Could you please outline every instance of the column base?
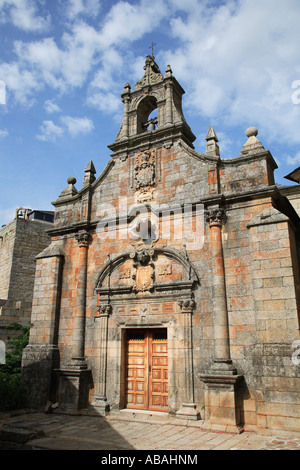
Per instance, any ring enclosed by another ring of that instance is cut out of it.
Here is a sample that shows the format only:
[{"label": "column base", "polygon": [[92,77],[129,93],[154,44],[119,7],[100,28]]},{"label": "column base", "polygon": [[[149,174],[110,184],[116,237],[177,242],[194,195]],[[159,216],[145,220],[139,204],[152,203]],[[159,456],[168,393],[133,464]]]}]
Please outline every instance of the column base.
[{"label": "column base", "polygon": [[91,404],[89,410],[91,414],[93,414],[101,416],[106,416],[108,415],[110,411],[110,407],[108,403],[106,398],[102,397],[98,397],[96,396],[94,400]]},{"label": "column base", "polygon": [[183,403],[179,411],[176,412],[176,418],[180,419],[191,420],[201,420],[200,413],[196,408],[196,404],[191,403]]},{"label": "column base", "polygon": [[205,384],[205,421],[215,424],[230,426],[234,428],[239,426],[241,421],[240,416],[240,409],[238,405],[237,392],[237,384],[242,380],[243,376],[237,375],[233,375],[233,370],[226,374],[223,369],[220,373],[214,373],[202,374],[200,377]]},{"label": "column base", "polygon": [[59,409],[68,412],[77,412],[88,407],[89,388],[91,381],[91,371],[87,369],[60,369],[56,371],[59,378],[58,397]]},{"label": "column base", "polygon": [[87,370],[88,368],[86,361],[84,357],[72,357],[70,362],[67,365],[66,369],[81,371],[82,370]]}]

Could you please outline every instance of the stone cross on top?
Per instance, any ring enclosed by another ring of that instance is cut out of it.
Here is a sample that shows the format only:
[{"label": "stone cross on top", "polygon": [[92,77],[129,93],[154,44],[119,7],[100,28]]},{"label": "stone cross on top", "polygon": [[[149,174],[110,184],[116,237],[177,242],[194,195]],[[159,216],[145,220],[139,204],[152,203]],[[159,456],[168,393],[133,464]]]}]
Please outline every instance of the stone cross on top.
[{"label": "stone cross on top", "polygon": [[149,49],[152,49],[152,58],[154,59],[155,58],[154,55],[154,46],[158,45],[157,44],[152,42],[151,47],[150,45]]}]

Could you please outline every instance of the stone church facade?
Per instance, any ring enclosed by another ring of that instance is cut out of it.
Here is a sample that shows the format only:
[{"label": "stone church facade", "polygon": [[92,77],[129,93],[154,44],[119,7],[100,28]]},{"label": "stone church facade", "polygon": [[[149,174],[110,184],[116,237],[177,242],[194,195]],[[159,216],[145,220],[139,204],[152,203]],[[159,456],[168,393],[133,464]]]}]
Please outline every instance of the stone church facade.
[{"label": "stone church facade", "polygon": [[295,349],[299,340],[299,216],[289,201],[275,184],[274,171],[277,166],[271,154],[258,139],[256,128],[248,128],[246,142],[237,158],[221,159],[216,133],[211,126],[208,132],[206,154],[199,154],[194,147],[195,137],[185,119],[182,109],[183,89],[174,77],[170,65],[163,75],[152,57],[147,55],[144,75],[132,90],[128,82],[123,91],[124,115],[121,127],[114,143],[109,146],[113,155],[98,179],[93,161],[86,166],[82,189],[76,190],[76,178],[69,178],[67,186],[55,202],[55,217],[50,246],[37,256],[30,342],[23,354],[23,378],[27,381],[28,405],[35,407],[45,406],[46,402],[58,403],[57,411],[106,415],[123,409],[165,412],[182,419],[203,420],[208,426],[216,426],[229,431],[254,430],[296,432],[300,430],[300,368]]}]

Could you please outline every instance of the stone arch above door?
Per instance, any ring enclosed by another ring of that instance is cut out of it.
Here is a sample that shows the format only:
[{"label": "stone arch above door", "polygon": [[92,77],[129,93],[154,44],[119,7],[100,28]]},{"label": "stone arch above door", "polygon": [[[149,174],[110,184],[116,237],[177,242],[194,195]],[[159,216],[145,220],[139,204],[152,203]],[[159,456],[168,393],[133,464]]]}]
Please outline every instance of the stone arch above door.
[{"label": "stone arch above door", "polygon": [[178,250],[170,248],[146,247],[137,251],[131,251],[125,252],[115,257],[107,262],[100,272],[95,287],[98,298],[99,312],[106,308],[109,312],[113,303],[136,301],[141,301],[154,302],[159,299],[174,300],[185,302],[193,298],[196,287],[200,282],[197,272],[186,255]]},{"label": "stone arch above door", "polygon": [[[129,274],[129,270],[135,270],[140,266],[144,267],[153,264],[155,269],[155,276],[154,287],[161,287],[161,284],[172,283],[174,284],[187,283],[192,285],[201,283],[196,270],[186,255],[178,250],[171,248],[150,247],[145,247],[137,251],[130,251],[120,254],[109,260],[101,270],[98,276],[95,287],[98,292],[101,289],[105,289],[109,287],[113,289],[114,285],[120,289],[124,288],[127,290],[134,287],[134,283],[131,282],[133,273]],[[117,273],[120,274],[119,281],[124,281],[129,278],[131,280],[127,282],[116,282]],[[173,272],[174,267],[176,275],[172,279],[168,278]]]}]

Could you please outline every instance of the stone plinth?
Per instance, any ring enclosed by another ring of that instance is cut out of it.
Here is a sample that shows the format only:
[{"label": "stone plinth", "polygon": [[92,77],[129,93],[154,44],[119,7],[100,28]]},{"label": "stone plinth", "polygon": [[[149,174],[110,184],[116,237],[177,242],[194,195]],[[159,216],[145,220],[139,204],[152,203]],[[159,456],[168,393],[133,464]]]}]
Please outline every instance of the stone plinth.
[{"label": "stone plinth", "polygon": [[57,412],[64,411],[72,413],[76,413],[88,407],[89,387],[91,380],[91,371],[87,369],[81,371],[79,368],[74,370],[66,369],[60,369],[56,371],[59,377],[58,402],[60,405]]},{"label": "stone plinth", "polygon": [[243,376],[236,375],[214,374],[208,374],[206,375],[201,375],[201,379],[205,384],[205,420],[213,424],[222,424],[228,426],[232,429],[233,432],[241,428],[240,423],[240,412],[237,403],[237,385],[241,380]]}]

